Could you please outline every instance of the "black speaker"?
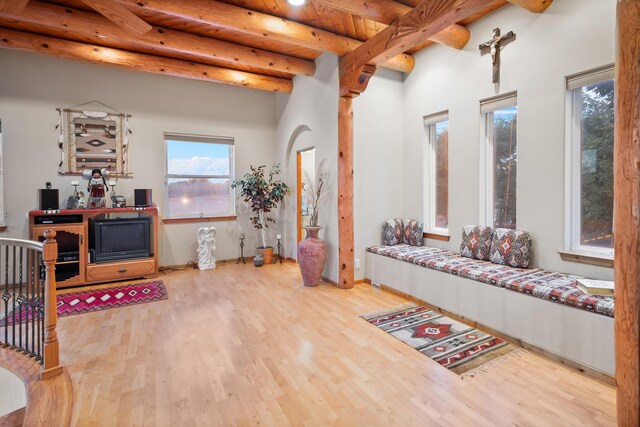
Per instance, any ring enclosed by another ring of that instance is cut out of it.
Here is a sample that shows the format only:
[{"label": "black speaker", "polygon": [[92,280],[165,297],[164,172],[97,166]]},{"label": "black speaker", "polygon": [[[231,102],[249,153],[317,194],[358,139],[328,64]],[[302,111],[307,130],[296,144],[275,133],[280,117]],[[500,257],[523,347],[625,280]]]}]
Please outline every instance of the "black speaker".
[{"label": "black speaker", "polygon": [[39,189],[38,192],[39,210],[59,210],[59,189],[48,189]]},{"label": "black speaker", "polygon": [[134,206],[146,207],[147,206],[152,206],[152,189],[134,189]]}]

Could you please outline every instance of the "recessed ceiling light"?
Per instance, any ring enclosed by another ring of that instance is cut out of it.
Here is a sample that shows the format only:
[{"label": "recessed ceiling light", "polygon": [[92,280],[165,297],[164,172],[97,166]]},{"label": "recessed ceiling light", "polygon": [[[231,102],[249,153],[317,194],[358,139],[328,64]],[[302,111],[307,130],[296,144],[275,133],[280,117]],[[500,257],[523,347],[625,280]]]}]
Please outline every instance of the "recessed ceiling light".
[{"label": "recessed ceiling light", "polygon": [[300,6],[304,4],[305,2],[305,0],[287,0],[289,4],[296,6]]}]

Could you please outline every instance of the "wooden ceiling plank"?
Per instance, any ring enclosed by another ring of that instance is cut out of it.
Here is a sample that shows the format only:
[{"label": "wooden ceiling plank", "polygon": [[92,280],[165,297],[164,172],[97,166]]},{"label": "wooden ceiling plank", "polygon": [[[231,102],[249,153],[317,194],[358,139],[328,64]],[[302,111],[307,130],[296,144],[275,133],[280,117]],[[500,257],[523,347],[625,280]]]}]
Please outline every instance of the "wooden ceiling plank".
[{"label": "wooden ceiling plank", "polygon": [[212,66],[126,51],[70,41],[23,32],[0,28],[0,48],[44,54],[69,59],[85,61],[99,64],[110,65],[126,69],[212,82],[269,91],[291,93],[293,85],[291,80],[233,70]]},{"label": "wooden ceiling plank", "polygon": [[[178,16],[185,19],[227,29],[238,31],[261,37],[323,51],[330,51],[342,56],[361,46],[362,42],[292,21],[266,14],[211,0],[192,0],[188,2],[180,3],[170,0],[117,0],[121,3],[131,5],[136,9],[145,9],[169,15]],[[412,56],[400,53],[381,64],[385,67],[395,69],[406,73],[410,72],[414,65]]]},{"label": "wooden ceiling plank", "polygon": [[363,66],[367,64],[378,65],[385,62],[390,58],[413,47],[422,40],[430,37],[470,14],[489,4],[492,0],[424,0],[423,2],[372,38],[362,44],[359,48],[341,58],[340,73],[342,79],[349,80],[353,77],[351,74],[360,72]]},{"label": "wooden ceiling plank", "polygon": [[83,0],[83,2],[90,6],[115,24],[127,31],[139,34],[150,32],[153,27],[121,5],[111,0]]},{"label": "wooden ceiling plank", "polygon": [[542,13],[552,4],[553,0],[507,0],[511,3],[519,6],[533,13]]},{"label": "wooden ceiling plank", "polygon": [[1,17],[37,24],[58,30],[75,33],[89,37],[103,37],[107,40],[118,40],[156,52],[169,53],[182,53],[191,55],[205,61],[212,60],[233,67],[237,64],[293,74],[313,75],[316,71],[314,62],[219,40],[153,26],[152,31],[136,37],[117,26],[102,16],[80,10],[34,1],[21,15],[0,12]]},{"label": "wooden ceiling plank", "polygon": [[[392,0],[312,0],[315,2],[356,15],[358,15],[389,25],[405,14],[412,10],[412,8]],[[466,45],[470,38],[470,30],[460,25],[454,24],[429,38],[432,41],[457,49],[461,49]]]},{"label": "wooden ceiling plank", "polygon": [[0,0],[0,11],[4,11],[12,13],[20,14],[25,8],[30,0]]}]

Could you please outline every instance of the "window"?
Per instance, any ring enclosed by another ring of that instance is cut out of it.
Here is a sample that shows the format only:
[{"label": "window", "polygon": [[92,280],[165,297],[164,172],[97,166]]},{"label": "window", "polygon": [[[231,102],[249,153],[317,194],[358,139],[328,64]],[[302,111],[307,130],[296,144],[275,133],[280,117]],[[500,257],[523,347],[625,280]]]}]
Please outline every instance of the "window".
[{"label": "window", "polygon": [[424,117],[424,123],[427,136],[427,144],[425,148],[425,185],[424,210],[426,227],[428,231],[437,234],[448,234],[448,112],[443,112]]},{"label": "window", "polygon": [[568,119],[567,117],[568,160],[567,171],[569,171],[568,208],[570,215],[568,222],[568,249],[575,252],[590,252],[605,256],[613,256],[613,201],[614,97],[614,68],[609,66],[586,73],[567,77]]},{"label": "window", "polygon": [[485,224],[498,228],[516,229],[517,188],[517,98],[515,92],[501,96],[481,101],[481,112],[483,119],[483,132],[485,149],[482,158],[481,170],[485,172],[481,180],[484,187],[481,192],[484,196],[484,203],[481,214]]},{"label": "window", "polygon": [[3,178],[4,174],[3,163],[3,147],[2,126],[2,122],[0,119],[0,227],[4,227],[6,225],[5,222],[4,204],[3,200],[4,196],[3,187]]},{"label": "window", "polygon": [[234,164],[233,160],[234,146],[233,139],[203,136],[165,133],[166,159],[166,185],[165,212],[167,218],[186,218],[232,216],[235,211],[235,197],[230,185],[234,177]]}]

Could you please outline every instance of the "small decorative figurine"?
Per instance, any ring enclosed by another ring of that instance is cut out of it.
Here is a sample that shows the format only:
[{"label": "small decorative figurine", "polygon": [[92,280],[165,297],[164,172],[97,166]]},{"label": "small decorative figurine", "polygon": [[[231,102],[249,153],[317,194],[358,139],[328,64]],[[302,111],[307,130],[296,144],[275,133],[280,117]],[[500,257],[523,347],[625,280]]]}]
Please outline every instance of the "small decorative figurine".
[{"label": "small decorative figurine", "polygon": [[89,193],[89,208],[102,208],[106,207],[106,203],[105,192],[108,191],[108,187],[102,171],[99,169],[93,169],[91,173],[91,177],[89,181],[87,189]]},{"label": "small decorative figurine", "polygon": [[216,267],[216,261],[214,257],[216,229],[213,227],[203,227],[198,230],[197,236],[199,245],[198,252],[198,268],[201,270],[208,270]]},{"label": "small decorative figurine", "polygon": [[74,188],[74,191],[72,195],[68,197],[67,201],[67,205],[66,208],[69,209],[77,209],[79,208],[80,198],[80,194],[78,191],[79,182],[77,181],[72,181],[71,184]]},{"label": "small decorative figurine", "polygon": [[111,199],[112,204],[112,208],[122,208],[126,207],[126,199],[124,196],[120,195],[116,195],[116,191],[115,189],[116,185],[116,181],[114,180],[110,180],[109,185],[111,186],[111,190],[112,192],[110,197]]}]

